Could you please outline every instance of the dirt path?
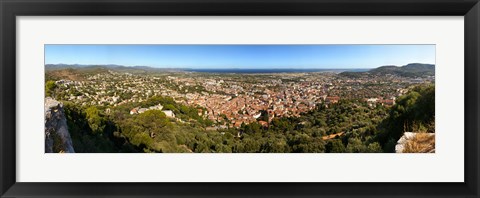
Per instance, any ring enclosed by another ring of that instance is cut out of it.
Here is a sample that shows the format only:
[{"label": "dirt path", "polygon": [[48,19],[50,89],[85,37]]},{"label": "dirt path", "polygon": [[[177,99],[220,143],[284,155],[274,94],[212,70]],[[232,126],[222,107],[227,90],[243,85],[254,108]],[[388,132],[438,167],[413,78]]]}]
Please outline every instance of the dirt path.
[{"label": "dirt path", "polygon": [[338,133],[332,134],[327,136],[323,136],[322,139],[325,140],[332,139],[338,136],[340,136],[344,134],[344,132],[340,132]]}]

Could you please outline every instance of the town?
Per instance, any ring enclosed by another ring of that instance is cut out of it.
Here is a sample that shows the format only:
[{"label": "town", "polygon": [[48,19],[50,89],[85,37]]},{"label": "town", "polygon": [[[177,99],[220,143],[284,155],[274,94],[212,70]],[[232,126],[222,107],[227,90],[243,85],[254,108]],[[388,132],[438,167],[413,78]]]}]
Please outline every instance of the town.
[{"label": "town", "polygon": [[[296,117],[315,108],[319,105],[329,106],[342,100],[353,100],[363,102],[372,108],[378,105],[387,106],[394,105],[395,99],[404,94],[414,85],[434,82],[434,76],[418,77],[404,77],[390,74],[374,76],[370,75],[353,78],[338,72],[309,72],[287,73],[260,73],[248,74],[191,72],[185,71],[139,73],[104,69],[99,72],[95,72],[78,79],[63,79],[54,81],[58,89],[56,98],[72,102],[84,106],[92,105],[105,107],[105,113],[109,113],[109,108],[129,103],[136,103],[144,101],[154,96],[167,96],[173,98],[175,102],[198,108],[198,115],[214,122],[214,128],[237,128],[244,124],[255,122],[262,116],[268,116],[258,124],[266,126],[274,117]],[[175,118],[175,114],[170,110],[165,110],[161,103],[151,107],[137,107],[130,110],[129,115],[140,114],[153,109],[163,111],[167,117]]]},{"label": "town", "polygon": [[[45,121],[46,152],[112,153],[325,153],[434,152],[435,114],[435,45],[327,44],[183,44],[119,45],[88,44],[84,45],[45,45]],[[73,145],[73,149],[56,145],[65,136],[66,128],[71,136],[71,142],[62,145]],[[398,143],[403,137],[407,143]],[[410,132],[413,136],[402,137]]]}]

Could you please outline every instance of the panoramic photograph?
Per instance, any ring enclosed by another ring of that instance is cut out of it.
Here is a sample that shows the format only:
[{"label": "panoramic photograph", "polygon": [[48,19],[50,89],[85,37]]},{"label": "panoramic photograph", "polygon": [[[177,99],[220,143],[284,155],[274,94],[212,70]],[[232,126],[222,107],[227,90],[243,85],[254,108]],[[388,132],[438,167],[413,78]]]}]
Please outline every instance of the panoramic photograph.
[{"label": "panoramic photograph", "polygon": [[435,45],[359,45],[249,44],[201,45],[127,44],[48,44],[44,46],[45,90],[44,108],[45,130],[45,153],[435,153]]}]

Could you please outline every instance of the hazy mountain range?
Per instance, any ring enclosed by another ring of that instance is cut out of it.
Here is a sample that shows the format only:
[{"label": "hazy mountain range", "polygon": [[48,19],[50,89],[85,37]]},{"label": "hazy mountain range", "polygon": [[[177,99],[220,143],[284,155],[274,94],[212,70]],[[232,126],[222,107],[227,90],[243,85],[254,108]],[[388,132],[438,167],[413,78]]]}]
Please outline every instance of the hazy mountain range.
[{"label": "hazy mountain range", "polygon": [[[394,75],[406,77],[410,77],[435,76],[435,65],[431,64],[411,63],[403,66],[397,66],[389,65],[371,69],[330,69],[339,71],[340,75],[352,77],[360,77],[368,75]],[[125,66],[112,64],[102,65],[93,65],[71,64],[45,64],[45,70],[73,69],[84,69],[88,70],[95,69],[109,69],[118,71],[131,72],[161,71],[175,72],[190,71],[196,71],[195,69],[183,68],[158,68],[146,66]],[[306,72],[311,72],[317,69],[305,69]],[[329,69],[318,69],[318,71],[329,71]],[[278,69],[284,72],[290,69]],[[232,69],[232,71],[242,70],[240,69]],[[297,71],[301,71],[301,69],[291,69]],[[270,70],[275,73],[276,69],[275,69]]]}]

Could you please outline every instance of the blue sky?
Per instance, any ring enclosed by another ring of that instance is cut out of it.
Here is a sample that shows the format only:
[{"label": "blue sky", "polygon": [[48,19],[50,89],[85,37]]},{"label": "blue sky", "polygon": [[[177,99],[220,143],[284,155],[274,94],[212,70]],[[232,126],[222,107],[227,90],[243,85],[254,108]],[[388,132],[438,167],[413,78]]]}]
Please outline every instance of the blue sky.
[{"label": "blue sky", "polygon": [[435,64],[435,45],[45,45],[45,64],[94,64],[98,65],[109,64],[114,64],[128,66],[145,66],[169,68],[242,68],[246,69],[259,68],[340,68],[373,68],[385,65],[405,65],[409,63],[426,63]]}]

